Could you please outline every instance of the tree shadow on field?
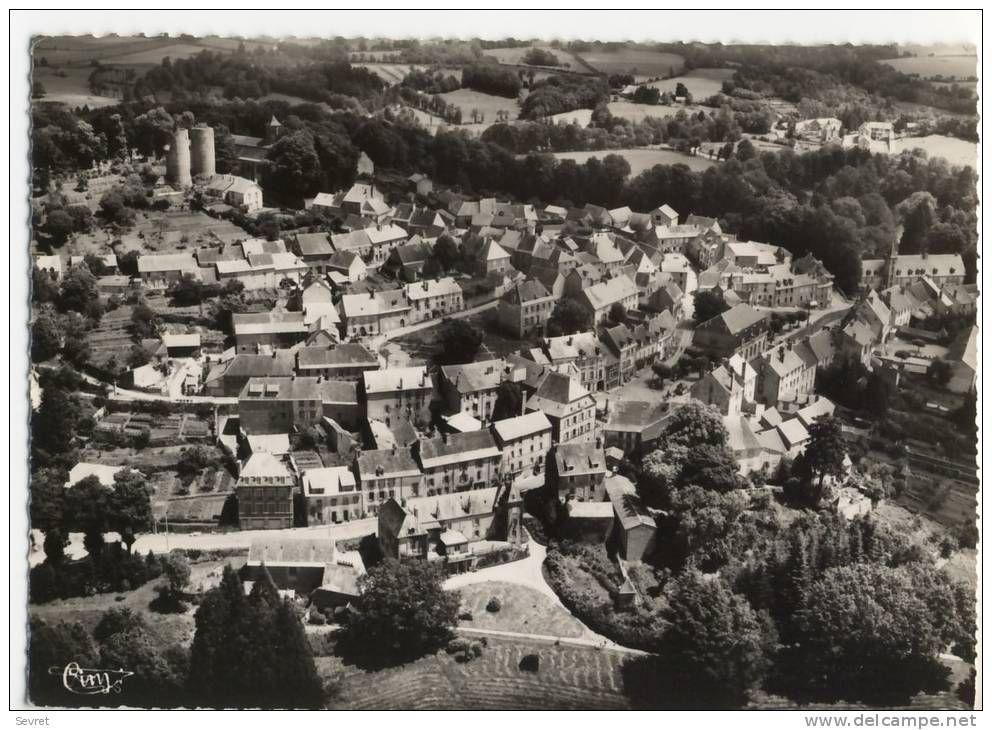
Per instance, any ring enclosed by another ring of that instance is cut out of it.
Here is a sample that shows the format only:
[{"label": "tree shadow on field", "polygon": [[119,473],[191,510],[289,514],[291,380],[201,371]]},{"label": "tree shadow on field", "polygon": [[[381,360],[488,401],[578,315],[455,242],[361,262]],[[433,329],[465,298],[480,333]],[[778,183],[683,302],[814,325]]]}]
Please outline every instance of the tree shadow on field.
[{"label": "tree shadow on field", "polygon": [[647,710],[738,710],[746,704],[748,697],[736,696],[725,688],[687,674],[684,668],[675,665],[662,657],[652,655],[628,660],[621,667],[625,695],[630,699],[634,709]]}]

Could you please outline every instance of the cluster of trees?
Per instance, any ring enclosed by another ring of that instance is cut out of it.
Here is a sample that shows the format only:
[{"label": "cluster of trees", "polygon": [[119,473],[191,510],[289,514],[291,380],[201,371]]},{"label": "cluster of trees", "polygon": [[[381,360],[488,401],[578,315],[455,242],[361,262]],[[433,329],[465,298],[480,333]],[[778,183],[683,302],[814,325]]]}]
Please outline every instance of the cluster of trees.
[{"label": "cluster of trees", "polygon": [[460,600],[458,591],[447,591],[442,588],[444,576],[440,568],[425,561],[404,561],[386,560],[359,578],[359,602],[338,636],[338,652],[352,659],[361,666],[374,667],[406,662],[437,651],[453,638],[453,628],[457,623]]},{"label": "cluster of trees", "polygon": [[43,362],[61,353],[64,360],[79,369],[88,364],[91,355],[86,333],[97,326],[105,308],[100,300],[95,277],[85,264],[71,268],[59,283],[46,271],[33,270],[32,275],[32,301],[40,306],[31,325],[31,356],[33,362]]},{"label": "cluster of trees", "polygon": [[293,95],[316,102],[323,102],[334,108],[358,108],[357,101],[371,101],[374,105],[385,85],[378,76],[367,69],[351,65],[345,61],[325,61],[294,64],[267,63],[255,56],[203,52],[185,59],[164,58],[160,64],[135,80],[131,95],[136,99],[166,91],[178,100],[193,97],[205,98],[211,96],[215,88],[221,88],[225,98],[257,98],[272,92]]},{"label": "cluster of trees", "polygon": [[94,222],[92,213],[86,205],[69,205],[60,190],[56,189],[47,195],[44,204],[32,212],[32,227],[36,241],[50,249],[60,248],[75,234],[90,232]]},{"label": "cluster of trees", "polygon": [[533,47],[528,50],[522,58],[523,63],[529,65],[538,66],[555,67],[560,65],[557,57],[553,52],[543,48]]},{"label": "cluster of trees", "polygon": [[496,63],[480,63],[466,66],[462,70],[462,87],[493,95],[516,99],[521,89],[521,80],[514,70]]},{"label": "cluster of trees", "polygon": [[[314,664],[312,649],[305,635],[297,607],[290,600],[281,598],[266,570],[249,595],[245,595],[241,580],[230,566],[225,568],[220,585],[205,594],[195,616],[195,632],[191,649],[165,643],[143,614],[127,608],[112,608],[102,616],[90,634],[78,623],[54,623],[32,618],[29,647],[29,698],[38,705],[64,705],[69,697],[62,684],[61,674],[51,675],[49,667],[63,667],[73,662],[85,667],[122,667],[133,674],[124,679],[121,693],[76,696],[76,701],[83,706],[127,705],[141,707],[210,707],[214,708],[313,709],[323,708],[327,692]],[[169,585],[188,579],[189,569],[184,558],[171,555],[167,561],[175,563],[175,576],[169,575]]]},{"label": "cluster of trees", "polygon": [[274,709],[290,708],[320,709],[325,701],[325,689],[314,664],[312,653],[296,608],[290,600],[281,598],[267,570],[255,581],[250,594],[246,596],[240,579],[231,566],[226,566],[219,586],[204,595],[195,615],[195,632],[190,654],[190,665],[186,686],[193,705],[220,708],[232,707]]},{"label": "cluster of trees", "polygon": [[547,324],[547,335],[551,337],[574,334],[592,329],[592,315],[573,298],[566,297],[557,301]]},{"label": "cluster of trees", "polygon": [[441,70],[433,71],[425,69],[411,68],[407,75],[402,80],[402,85],[427,94],[435,95],[445,93],[459,89],[462,85],[458,78],[451,74],[445,75]]},{"label": "cluster of trees", "polygon": [[58,172],[91,168],[94,161],[105,159],[108,153],[107,139],[89,122],[80,118],[62,105],[48,104],[34,104],[31,110],[32,122],[31,157],[35,178],[35,188],[46,189],[51,175]]},{"label": "cluster of trees", "polygon": [[643,457],[639,490],[647,503],[660,508],[670,506],[675,495],[683,488],[694,485],[704,485],[711,490],[723,493],[730,492],[743,486],[736,461],[729,446],[729,435],[718,412],[697,401],[692,401],[681,407],[670,419],[660,440],[662,446]]},{"label": "cluster of trees", "polygon": [[[655,563],[673,573],[663,589],[667,604],[657,628],[658,656],[636,662],[626,669],[625,681],[635,700],[651,707],[737,707],[758,687],[806,702],[839,700],[900,704],[919,691],[934,691],[946,686],[947,671],[938,660],[948,646],[968,662],[975,658],[975,609],[973,593],[934,565],[934,556],[908,534],[885,527],[870,516],[847,520],[831,510],[807,511],[791,522],[778,521],[769,505],[755,502],[733,487],[737,464],[718,453],[727,438],[719,415],[697,404],[679,410],[660,441],[665,445],[644,457],[637,480],[639,492],[647,502],[661,507]],[[823,478],[840,475],[845,449],[838,422],[831,419],[815,424],[806,457],[796,462],[786,491],[811,498],[804,504],[813,510],[823,507]],[[868,479],[884,479],[887,475],[871,474]]]},{"label": "cluster of trees", "polygon": [[305,197],[310,197],[323,190],[336,190],[348,187],[354,180],[359,151],[353,144],[347,129],[331,120],[319,122],[314,120],[307,123],[295,115],[289,115],[284,122],[285,132],[269,151],[267,157],[270,163],[263,181],[266,190],[275,196],[288,201],[298,202]]},{"label": "cluster of trees", "polygon": [[[91,634],[78,622],[52,623],[40,618],[32,618],[29,632],[28,695],[34,704],[61,706],[72,700],[84,706],[103,706],[120,704],[143,707],[176,707],[184,704],[184,690],[189,667],[189,654],[180,644],[163,646],[160,636],[142,615],[127,608],[112,608],[102,616]],[[96,695],[72,695],[67,693],[60,674],[52,675],[49,667],[66,667],[71,661],[83,667],[125,668],[134,674],[123,680],[122,692]]]},{"label": "cluster of trees", "polygon": [[557,114],[584,108],[594,109],[599,103],[608,103],[610,99],[610,90],[605,78],[574,75],[554,75],[533,84],[528,95],[521,105],[520,119],[537,120]]},{"label": "cluster of trees", "polygon": [[866,412],[874,418],[884,417],[888,411],[894,395],[894,387],[890,381],[876,369],[870,371],[856,358],[851,357],[817,370],[816,377],[816,391],[824,395],[840,405],[856,410]]}]

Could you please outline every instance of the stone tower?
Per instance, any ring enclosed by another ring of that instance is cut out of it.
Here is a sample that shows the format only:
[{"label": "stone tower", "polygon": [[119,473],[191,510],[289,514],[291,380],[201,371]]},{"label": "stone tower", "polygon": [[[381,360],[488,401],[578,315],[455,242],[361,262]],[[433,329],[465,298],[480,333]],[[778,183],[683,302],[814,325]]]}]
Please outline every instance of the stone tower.
[{"label": "stone tower", "polygon": [[211,127],[204,125],[197,125],[190,130],[192,146],[191,172],[193,176],[213,177],[216,173],[214,139],[214,131]]},{"label": "stone tower", "polygon": [[180,188],[188,188],[192,186],[190,146],[189,131],[185,128],[178,128],[174,134],[172,143],[168,151],[166,163],[167,171],[166,178],[169,183]]}]

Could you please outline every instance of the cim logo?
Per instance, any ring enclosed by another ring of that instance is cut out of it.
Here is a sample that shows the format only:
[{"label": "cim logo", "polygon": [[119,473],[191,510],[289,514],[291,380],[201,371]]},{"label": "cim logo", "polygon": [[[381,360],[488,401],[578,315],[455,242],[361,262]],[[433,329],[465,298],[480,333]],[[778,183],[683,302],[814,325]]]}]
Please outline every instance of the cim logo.
[{"label": "cim logo", "polygon": [[61,675],[63,686],[71,693],[82,695],[91,695],[117,693],[122,693],[122,681],[134,673],[120,669],[114,670],[83,668],[75,662],[71,662],[63,668],[53,667],[49,668],[49,674],[56,675]]}]

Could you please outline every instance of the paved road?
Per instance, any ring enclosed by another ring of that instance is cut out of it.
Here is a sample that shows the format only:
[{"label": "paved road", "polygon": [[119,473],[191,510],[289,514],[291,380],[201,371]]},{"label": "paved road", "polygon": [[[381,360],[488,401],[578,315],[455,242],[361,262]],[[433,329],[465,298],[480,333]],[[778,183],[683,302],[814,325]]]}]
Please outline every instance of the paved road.
[{"label": "paved road", "polygon": [[110,389],[107,398],[111,400],[128,402],[133,401],[163,401],[175,403],[203,403],[221,405],[237,405],[238,399],[234,397],[188,396],[176,397],[121,388],[115,388],[110,384],[86,373],[80,373],[81,377],[87,382],[94,385],[104,386],[109,385]]},{"label": "paved road", "polygon": [[[332,537],[336,540],[345,540],[359,538],[377,531],[377,519],[370,518],[340,524],[278,530],[236,530],[224,533],[204,533],[197,535],[162,531],[139,535],[132,549],[142,554],[151,551],[160,554],[172,549],[197,549],[204,550],[227,549],[247,549],[256,537],[296,539]],[[65,553],[73,559],[84,557],[83,533],[70,533],[70,541]],[[33,566],[41,563],[45,557],[42,547],[44,538],[40,531],[33,531],[37,548],[29,554],[29,564]],[[105,541],[110,542],[119,540],[118,533],[105,533]]]},{"label": "paved road", "polygon": [[648,656],[647,652],[623,646],[605,639],[560,637],[556,636],[473,628],[459,626],[456,630],[460,633],[466,633],[474,635],[487,635],[500,637],[533,640],[554,644],[569,645],[595,648],[626,653],[631,655]]}]

